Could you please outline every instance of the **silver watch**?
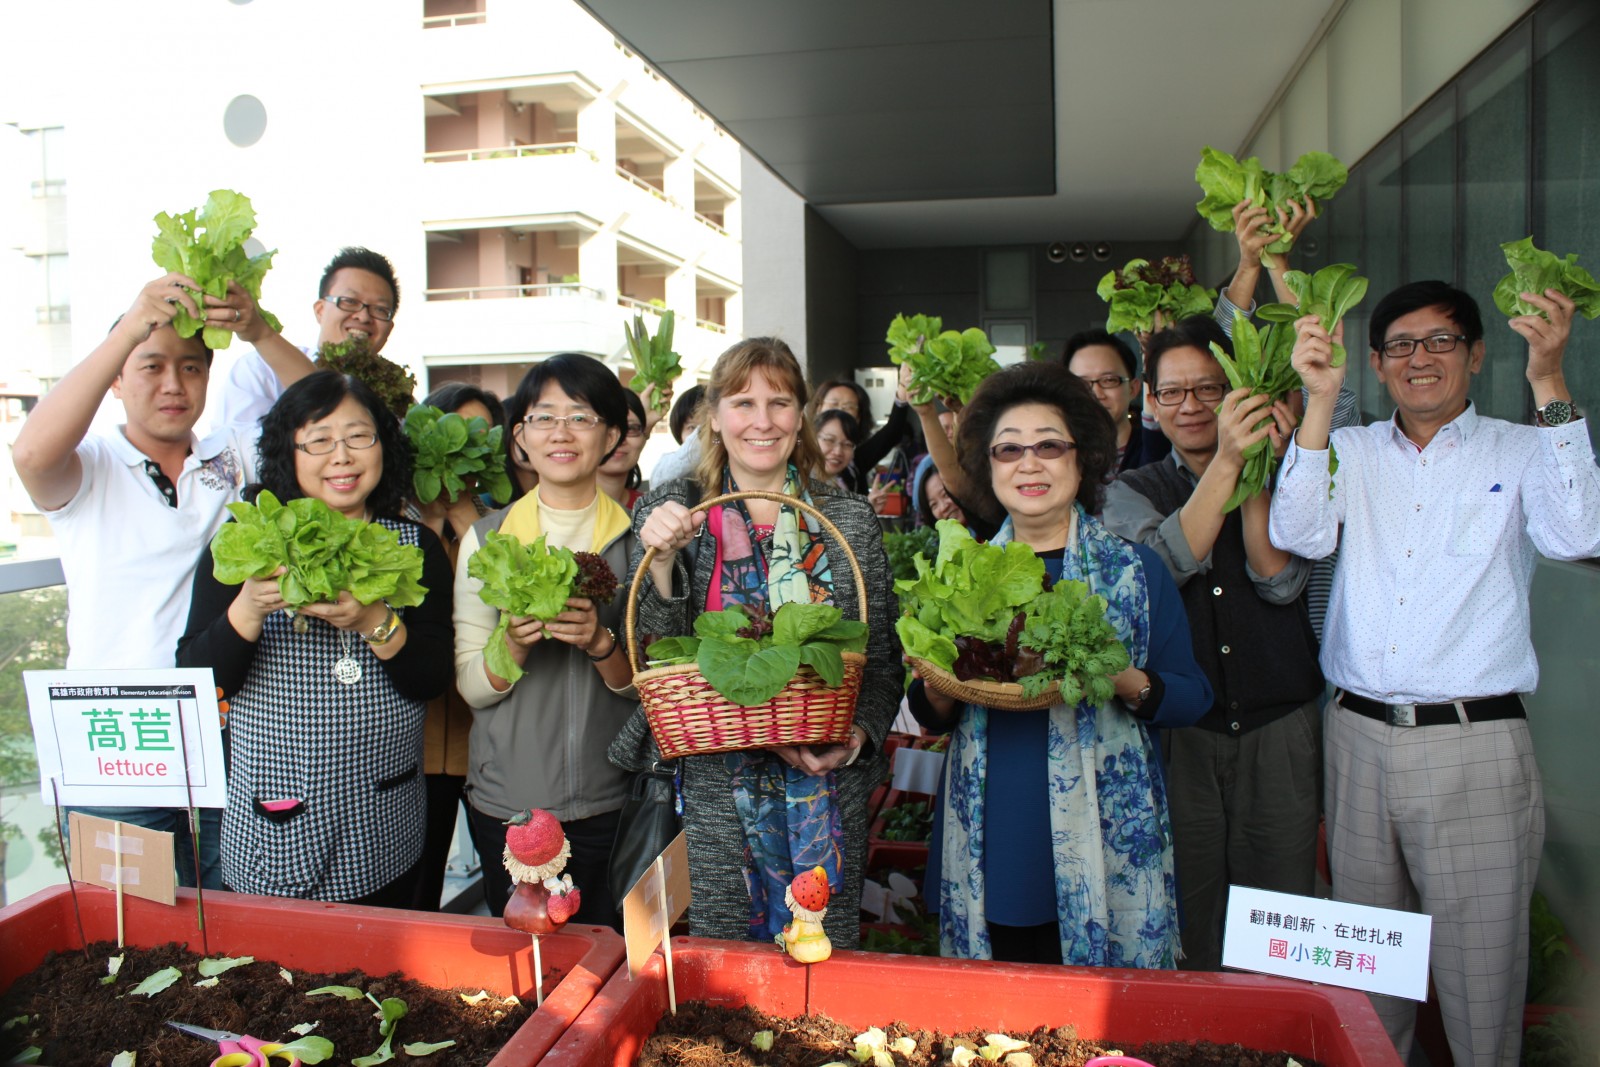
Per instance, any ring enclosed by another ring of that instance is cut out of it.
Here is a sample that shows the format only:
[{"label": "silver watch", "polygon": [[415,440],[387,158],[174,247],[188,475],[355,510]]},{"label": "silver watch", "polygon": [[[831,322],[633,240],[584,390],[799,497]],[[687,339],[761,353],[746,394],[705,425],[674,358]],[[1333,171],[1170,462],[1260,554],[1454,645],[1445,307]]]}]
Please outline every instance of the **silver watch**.
[{"label": "silver watch", "polygon": [[1573,404],[1569,401],[1553,398],[1541,408],[1537,408],[1535,414],[1540,425],[1551,427],[1565,425],[1574,419],[1576,412]]}]

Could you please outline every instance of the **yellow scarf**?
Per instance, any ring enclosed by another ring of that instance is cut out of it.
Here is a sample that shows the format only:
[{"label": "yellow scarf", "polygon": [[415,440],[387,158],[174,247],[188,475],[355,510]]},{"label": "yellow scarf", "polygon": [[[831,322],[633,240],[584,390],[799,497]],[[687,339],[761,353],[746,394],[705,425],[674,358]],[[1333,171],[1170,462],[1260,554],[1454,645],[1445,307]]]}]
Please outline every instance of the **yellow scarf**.
[{"label": "yellow scarf", "polygon": [[[597,554],[631,527],[631,519],[627,511],[611,497],[597,489],[597,505],[591,551]],[[512,536],[525,545],[533,543],[542,533],[539,517],[539,498],[537,487],[509,508],[499,528],[500,533]]]}]

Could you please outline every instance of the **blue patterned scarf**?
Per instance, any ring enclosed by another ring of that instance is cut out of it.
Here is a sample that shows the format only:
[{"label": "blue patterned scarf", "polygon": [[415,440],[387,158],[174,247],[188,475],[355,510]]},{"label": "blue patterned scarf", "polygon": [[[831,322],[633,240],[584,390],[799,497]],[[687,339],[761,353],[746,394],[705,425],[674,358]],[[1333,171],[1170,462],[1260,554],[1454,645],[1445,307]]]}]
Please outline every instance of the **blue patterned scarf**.
[{"label": "blue patterned scarf", "polygon": [[[1048,710],[1047,754],[1050,825],[1054,847],[1054,880],[1063,962],[1075,966],[1172,967],[1178,943],[1171,829],[1156,750],[1143,724],[1113,703],[1093,707],[1085,701],[1072,708],[1060,703]],[[943,865],[939,891],[941,955],[982,959],[992,958],[985,910],[984,843],[988,708],[968,705],[952,740],[944,782]],[[1144,667],[1149,653],[1149,597],[1143,565],[1132,548],[1075,505],[1075,538],[1070,531],[1060,578],[1081,580],[1108,602],[1106,615],[1130,653],[1133,665]],[[1009,518],[992,543],[1005,544],[1013,535]],[[1043,872],[1019,872],[1019,876],[1038,877]]]},{"label": "blue patterned scarf", "polygon": [[[763,751],[725,753],[725,764],[733,780],[733,800],[745,836],[744,869],[751,900],[750,939],[770,942],[791,918],[784,894],[796,871],[822,866],[835,893],[842,889],[843,835],[834,774],[812,776]],[[743,501],[720,507],[718,536],[722,562],[718,583],[724,607],[734,604],[774,611],[784,603],[832,603],[831,571],[820,531],[812,519],[787,504],[781,507],[769,543],[765,548]],[[794,467],[790,466],[783,493],[811,502]],[[738,491],[730,472],[724,472],[723,492]]]}]

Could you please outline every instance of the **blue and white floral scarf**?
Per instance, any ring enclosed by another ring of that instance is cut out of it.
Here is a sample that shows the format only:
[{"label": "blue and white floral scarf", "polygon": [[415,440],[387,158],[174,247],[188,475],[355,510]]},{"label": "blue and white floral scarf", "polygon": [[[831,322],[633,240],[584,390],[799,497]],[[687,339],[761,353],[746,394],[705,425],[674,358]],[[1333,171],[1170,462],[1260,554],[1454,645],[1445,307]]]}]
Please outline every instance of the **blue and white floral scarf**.
[{"label": "blue and white floral scarf", "polygon": [[[1084,701],[1073,707],[1057,703],[1048,713],[1047,758],[1055,889],[1063,963],[1078,965],[1171,968],[1179,950],[1171,827],[1156,749],[1143,724],[1111,703],[1095,707]],[[984,859],[985,789],[989,708],[969,705],[952,739],[944,783],[943,864],[939,891],[941,955],[978,959],[992,958],[985,908]],[[1076,506],[1060,578],[1081,580],[1108,601],[1106,616],[1129,651],[1134,666],[1144,667],[1149,651],[1149,595],[1143,565],[1131,546]],[[1009,518],[992,543],[1005,544],[1013,535]],[[1017,872],[1018,877],[1037,877],[1037,872]]]}]

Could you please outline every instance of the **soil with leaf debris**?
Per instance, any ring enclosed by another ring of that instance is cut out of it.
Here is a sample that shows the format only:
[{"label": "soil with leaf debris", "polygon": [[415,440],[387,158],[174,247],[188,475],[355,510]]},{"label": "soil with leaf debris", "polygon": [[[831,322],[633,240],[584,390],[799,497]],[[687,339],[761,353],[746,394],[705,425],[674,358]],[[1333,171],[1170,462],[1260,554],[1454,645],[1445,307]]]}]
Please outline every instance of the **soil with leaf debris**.
[{"label": "soil with leaf debris", "polygon": [[[665,1015],[641,1052],[636,1067],[818,1067],[825,1064],[856,1064],[852,1054],[858,1032],[819,1015],[790,1019],[770,1016],[747,1007],[733,1008],[692,1002],[680,1004],[677,1015]],[[1315,1060],[1283,1052],[1260,1052],[1233,1045],[1219,1045],[1208,1042],[1170,1042],[1130,1045],[1083,1040],[1071,1026],[1011,1035],[1028,1043],[1024,1051],[1036,1067],[1082,1067],[1088,1060],[1117,1050],[1161,1067],[1320,1067]],[[986,1044],[986,1030],[972,1030],[950,1035],[893,1024],[881,1026],[888,1045],[900,1038],[911,1038],[916,1048],[908,1053],[897,1050],[887,1052],[896,1067],[948,1067],[958,1046],[978,1050]],[[772,1032],[771,1051],[760,1051],[753,1042],[760,1031]],[[994,1064],[980,1056],[973,1067],[1001,1067],[1006,1057]]]},{"label": "soil with leaf debris", "polygon": [[[199,956],[176,944],[150,949],[117,949],[111,941],[91,944],[87,961],[81,952],[53,953],[34,972],[19,979],[0,1001],[0,1064],[32,1045],[42,1051],[35,1062],[60,1067],[104,1067],[121,1051],[137,1052],[137,1067],[207,1067],[219,1053],[216,1044],[179,1032],[165,1024],[171,1020],[283,1042],[296,1040],[292,1027],[315,1022],[310,1034],[330,1040],[335,1050],[329,1065],[371,1055],[383,1044],[375,1004],[364,997],[351,1001],[335,995],[307,996],[308,991],[330,985],[355,987],[378,1001],[398,997],[408,1009],[396,1025],[392,1063],[450,1067],[486,1064],[532,1013],[533,1003],[507,1002],[495,991],[475,1005],[462,999],[481,990],[439,990],[395,974],[375,979],[359,971],[323,974],[294,971],[292,983],[284,979],[277,963],[261,960],[221,972],[214,987],[197,987]],[[132,995],[132,990],[150,976],[170,966],[183,972],[168,988],[150,995]],[[425,1058],[407,1055],[403,1045],[452,1041],[456,1044]],[[106,984],[109,957],[125,955],[115,981]],[[547,976],[547,990],[561,976]]]}]

